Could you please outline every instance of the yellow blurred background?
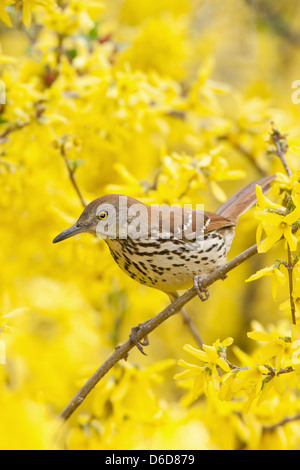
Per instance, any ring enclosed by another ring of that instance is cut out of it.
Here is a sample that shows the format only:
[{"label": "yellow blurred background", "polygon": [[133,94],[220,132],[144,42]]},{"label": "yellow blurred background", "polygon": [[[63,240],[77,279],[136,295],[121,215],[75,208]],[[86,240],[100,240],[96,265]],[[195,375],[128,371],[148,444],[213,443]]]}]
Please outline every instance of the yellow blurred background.
[{"label": "yellow blurred background", "polygon": [[[146,357],[134,349],[98,386],[57,436],[55,418],[89,376],[129,334],[132,327],[158,313],[170,302],[163,293],[142,286],[127,278],[114,262],[105,243],[88,236],[79,236],[56,246],[51,239],[77,219],[83,208],[69,176],[66,158],[86,201],[111,192],[119,192],[154,203],[204,203],[207,210],[214,210],[228,197],[245,184],[282,169],[280,162],[269,151],[268,138],[272,121],[288,138],[291,147],[300,145],[299,129],[300,105],[292,103],[293,81],[299,80],[300,40],[299,30],[300,6],[298,1],[226,0],[105,0],[88,2],[72,1],[45,2],[47,9],[32,2],[31,24],[13,4],[6,7],[13,27],[2,22],[0,28],[0,71],[6,90],[6,104],[0,108],[0,339],[5,346],[5,364],[0,365],[1,396],[0,448],[136,449],[285,448],[299,444],[299,431],[297,441],[257,436],[253,430],[262,423],[267,410],[252,413],[243,435],[231,410],[207,409],[203,398],[187,409],[182,403],[186,385],[174,381],[178,359],[188,357],[182,348],[185,343],[197,345],[178,314],[151,334]],[[233,337],[237,345],[249,354],[253,346],[246,337],[251,321],[256,320],[265,326],[278,322],[289,314],[279,307],[288,295],[283,286],[275,303],[272,299],[270,279],[247,284],[243,281],[281,255],[281,245],[270,253],[253,258],[233,271],[225,282],[220,281],[210,288],[210,301],[203,304],[196,298],[187,307],[205,343],[210,344],[219,338]],[[257,224],[251,210],[241,218],[229,257],[233,257],[254,243]],[[299,156],[292,151],[287,157],[294,171],[299,168]],[[214,411],[215,423],[206,418],[210,411]],[[223,425],[227,435],[219,435]]]}]

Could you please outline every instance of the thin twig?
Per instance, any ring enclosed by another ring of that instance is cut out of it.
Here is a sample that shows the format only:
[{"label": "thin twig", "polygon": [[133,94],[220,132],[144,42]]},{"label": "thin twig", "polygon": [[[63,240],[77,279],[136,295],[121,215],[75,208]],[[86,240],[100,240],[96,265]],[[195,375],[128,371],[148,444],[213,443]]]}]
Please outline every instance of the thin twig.
[{"label": "thin twig", "polygon": [[228,360],[226,352],[226,349],[224,349],[224,350],[220,352],[220,357],[222,357],[227,363],[231,370],[235,371],[239,371],[248,370],[251,368],[249,366],[241,367],[237,366],[234,364],[233,364]]},{"label": "thin twig", "polygon": [[[189,314],[187,313],[185,309],[182,309],[181,312],[184,322],[188,327],[192,335],[197,343],[202,350],[203,348],[203,342],[197,329],[197,328]],[[178,293],[170,293],[169,297],[171,301],[172,302],[180,297]]]},{"label": "thin twig", "polygon": [[277,35],[292,43],[293,47],[299,46],[300,42],[300,36],[297,30],[291,29],[292,22],[285,19],[280,9],[275,9],[272,3],[262,0],[258,2],[251,0],[246,0],[250,7],[253,8],[259,24],[263,24],[265,28],[269,29]]},{"label": "thin twig", "polygon": [[[5,130],[0,133],[0,144],[2,144],[6,142],[7,138],[10,134],[22,129],[34,122],[34,118],[24,122],[16,122],[9,125]],[[42,101],[38,101],[34,103],[35,105],[35,119],[38,121],[41,117],[43,114],[44,110],[44,106]]]},{"label": "thin twig", "polygon": [[69,160],[68,160],[64,146],[65,145],[61,145],[60,151],[63,158],[68,171],[71,182],[80,200],[83,207],[84,209],[87,205],[87,204],[85,200],[78,184],[77,183],[74,170],[70,164]]},{"label": "thin twig", "polygon": [[56,48],[57,58],[57,65],[60,65],[64,51],[63,46],[63,42],[65,37],[64,33],[57,33],[57,41],[58,43]]},{"label": "thin twig", "polygon": [[261,167],[259,165],[255,158],[255,156],[244,146],[238,142],[232,137],[229,135],[224,135],[219,137],[219,141],[225,140],[237,151],[242,155],[247,158],[247,159],[250,163],[258,172],[262,177],[267,175],[265,174],[267,174],[265,170]]},{"label": "thin twig", "polygon": [[263,431],[268,432],[273,432],[279,427],[281,427],[285,425],[286,424],[294,422],[300,420],[300,414],[297,414],[297,415],[290,417],[286,417],[284,418],[280,421],[272,425],[267,425],[263,426]]},{"label": "thin twig", "polygon": [[0,142],[1,144],[5,142],[8,135],[27,126],[31,123],[31,121],[27,121],[25,122],[13,124],[7,127],[0,135]]},{"label": "thin twig", "polygon": [[288,272],[289,288],[290,302],[292,318],[292,322],[295,326],[296,324],[296,311],[294,299],[293,294],[293,267],[294,265],[292,259],[291,251],[289,246],[289,244],[287,248],[288,254],[288,267],[287,265]]},{"label": "thin twig", "polygon": [[285,368],[280,368],[277,372],[276,368],[266,364],[263,365],[268,369],[268,374],[267,374],[270,378],[274,378],[275,376],[279,376],[283,374],[294,372],[296,370],[291,366],[289,366]]},{"label": "thin twig", "polygon": [[[286,135],[281,134],[278,129],[273,126],[271,135],[271,139],[276,148],[276,153],[281,161],[288,176],[290,177],[292,176],[292,172],[287,162],[286,158],[286,154],[288,150],[288,144],[286,139]],[[291,310],[293,324],[296,325],[296,311],[295,304],[293,296],[293,272],[294,262],[292,259],[291,251],[289,246],[289,244],[287,248],[288,254],[288,263],[284,263],[288,271],[289,287],[289,294]]]},{"label": "thin twig", "polygon": [[197,329],[197,328],[189,314],[187,313],[185,309],[182,309],[181,312],[184,322],[188,327],[194,338],[197,343],[202,350],[203,348],[203,342]]},{"label": "thin twig", "polygon": [[277,373],[275,367],[272,373],[270,370],[270,375],[275,375],[273,376],[277,375],[277,376],[288,373],[294,372],[294,368],[291,366],[287,366],[289,367],[279,369]]},{"label": "thin twig", "polygon": [[[67,420],[76,410],[80,406],[87,396],[104,376],[122,359],[127,358],[128,354],[135,346],[130,336],[129,339],[115,349],[113,353],[106,360],[87,381],[84,385],[71,400],[59,416],[60,419]],[[166,308],[154,317],[143,323],[143,328],[137,330],[136,339],[140,341],[149,334],[170,317],[182,310],[183,307],[197,295],[197,290],[193,287],[175,300]],[[212,273],[207,275],[203,278],[202,287],[206,288],[218,280],[223,279],[226,274],[238,266],[257,253],[257,245],[253,245],[222,266],[218,268]]]},{"label": "thin twig", "polygon": [[290,177],[292,176],[292,172],[287,162],[286,158],[286,154],[288,150],[288,144],[286,139],[286,135],[281,134],[278,129],[277,129],[273,126],[271,135],[270,136],[273,143],[276,149],[276,153],[279,158],[281,161],[288,176]]}]

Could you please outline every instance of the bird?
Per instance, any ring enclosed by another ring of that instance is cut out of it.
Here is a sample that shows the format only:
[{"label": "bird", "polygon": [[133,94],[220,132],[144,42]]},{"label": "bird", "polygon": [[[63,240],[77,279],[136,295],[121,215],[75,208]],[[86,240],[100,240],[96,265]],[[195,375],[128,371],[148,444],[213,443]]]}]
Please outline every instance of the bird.
[{"label": "bird", "polygon": [[98,197],[86,206],[76,223],[59,234],[54,238],[53,243],[57,243],[81,233],[92,233],[105,241],[113,258],[122,270],[133,279],[144,285],[163,291],[173,300],[178,296],[178,292],[194,286],[201,300],[207,300],[209,296],[208,290],[202,287],[203,277],[224,264],[235,234],[235,228],[241,215],[256,203],[256,185],[261,186],[263,193],[268,191],[276,175],[272,175],[253,182],[241,188],[213,213],[199,208],[159,205],[147,205],[137,199],[121,194],[111,194]]}]

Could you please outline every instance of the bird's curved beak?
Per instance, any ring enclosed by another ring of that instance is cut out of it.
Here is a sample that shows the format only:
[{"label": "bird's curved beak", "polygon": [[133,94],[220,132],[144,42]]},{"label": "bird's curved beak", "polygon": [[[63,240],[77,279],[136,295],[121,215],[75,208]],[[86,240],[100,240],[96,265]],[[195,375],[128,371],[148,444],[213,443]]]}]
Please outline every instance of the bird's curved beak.
[{"label": "bird's curved beak", "polygon": [[61,241],[65,240],[76,235],[85,231],[84,228],[84,227],[77,225],[77,223],[65,230],[59,234],[54,238],[53,243],[57,243]]}]

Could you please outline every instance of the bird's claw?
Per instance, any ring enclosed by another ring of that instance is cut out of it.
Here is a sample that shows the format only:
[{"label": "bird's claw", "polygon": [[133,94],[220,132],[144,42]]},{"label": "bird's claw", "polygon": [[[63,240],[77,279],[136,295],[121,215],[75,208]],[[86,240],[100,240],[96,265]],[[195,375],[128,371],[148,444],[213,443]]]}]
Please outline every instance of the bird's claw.
[{"label": "bird's claw", "polygon": [[198,295],[203,302],[207,300],[209,300],[208,299],[210,295],[209,290],[203,286],[203,282],[205,278],[205,275],[201,274],[200,274],[194,277],[194,287],[196,290]]},{"label": "bird's claw", "polygon": [[144,324],[142,323],[134,327],[133,327],[130,334],[130,338],[135,345],[143,355],[148,355],[144,352],[143,347],[144,346],[148,346],[149,344],[149,340],[147,335],[145,334],[142,340],[138,340],[137,335],[139,331],[143,332],[144,328]]},{"label": "bird's claw", "polygon": [[[123,358],[126,362],[127,360],[129,355],[127,352],[126,354],[124,354]],[[116,352],[117,351],[122,347],[120,345],[116,345],[115,348]]]}]

